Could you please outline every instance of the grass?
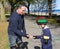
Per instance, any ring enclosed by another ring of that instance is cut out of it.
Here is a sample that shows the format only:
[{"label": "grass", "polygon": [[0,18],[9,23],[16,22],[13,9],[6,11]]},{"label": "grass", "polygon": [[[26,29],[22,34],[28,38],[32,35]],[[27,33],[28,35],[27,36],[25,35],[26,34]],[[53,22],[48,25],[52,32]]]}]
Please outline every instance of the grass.
[{"label": "grass", "polygon": [[59,24],[56,19],[48,19],[48,23],[53,24],[57,25],[55,26],[60,26],[60,22]]},{"label": "grass", "polygon": [[48,19],[48,22],[51,23],[56,23],[56,20],[54,19]]},{"label": "grass", "polygon": [[7,30],[8,26],[8,22],[0,22],[0,49],[9,49],[8,35]]}]

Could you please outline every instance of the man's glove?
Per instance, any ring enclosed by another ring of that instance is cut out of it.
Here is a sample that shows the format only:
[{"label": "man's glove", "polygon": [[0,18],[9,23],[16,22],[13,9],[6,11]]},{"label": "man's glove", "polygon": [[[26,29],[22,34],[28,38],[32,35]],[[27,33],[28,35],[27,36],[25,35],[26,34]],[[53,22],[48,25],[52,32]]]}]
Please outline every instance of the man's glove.
[{"label": "man's glove", "polygon": [[23,37],[26,37],[28,39],[29,38],[29,34],[25,34],[27,35]]}]

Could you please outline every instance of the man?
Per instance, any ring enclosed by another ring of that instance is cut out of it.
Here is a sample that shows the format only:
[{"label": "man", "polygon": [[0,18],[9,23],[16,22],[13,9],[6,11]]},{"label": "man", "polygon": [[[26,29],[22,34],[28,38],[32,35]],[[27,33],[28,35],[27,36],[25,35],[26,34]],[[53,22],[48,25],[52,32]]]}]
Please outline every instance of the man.
[{"label": "man", "polygon": [[[22,4],[18,6],[17,10],[13,12],[10,16],[9,24],[8,29],[8,33],[10,45],[10,49],[17,49],[17,48],[18,45],[18,49],[21,49],[22,37],[23,36],[27,37],[25,36],[27,36],[25,27],[24,20],[24,16],[26,8],[25,5]],[[17,43],[17,46],[16,45]]]}]

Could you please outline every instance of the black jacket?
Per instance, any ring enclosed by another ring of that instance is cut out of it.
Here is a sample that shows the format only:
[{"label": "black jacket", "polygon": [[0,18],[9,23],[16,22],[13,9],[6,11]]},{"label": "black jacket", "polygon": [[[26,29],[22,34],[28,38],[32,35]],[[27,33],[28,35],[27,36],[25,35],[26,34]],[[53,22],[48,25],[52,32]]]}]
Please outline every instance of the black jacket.
[{"label": "black jacket", "polygon": [[[22,36],[26,36],[26,33],[24,21],[24,16],[23,15],[19,15],[16,11],[12,13],[10,17],[8,29],[8,34],[11,35],[15,35]],[[23,30],[23,32],[20,31]]]}]

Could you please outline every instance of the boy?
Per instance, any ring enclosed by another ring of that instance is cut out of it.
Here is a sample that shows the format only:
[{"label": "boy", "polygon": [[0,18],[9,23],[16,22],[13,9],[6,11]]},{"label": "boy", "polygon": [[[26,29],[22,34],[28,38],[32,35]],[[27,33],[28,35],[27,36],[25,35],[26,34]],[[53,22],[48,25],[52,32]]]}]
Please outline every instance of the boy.
[{"label": "boy", "polygon": [[40,48],[45,49],[52,49],[52,38],[50,30],[48,26],[47,27],[47,22],[49,22],[45,19],[46,18],[42,16],[42,17],[37,18],[36,21],[38,25],[42,28],[42,33],[43,31],[42,35],[38,36],[32,36],[36,39],[41,39],[41,41],[42,47]]}]

